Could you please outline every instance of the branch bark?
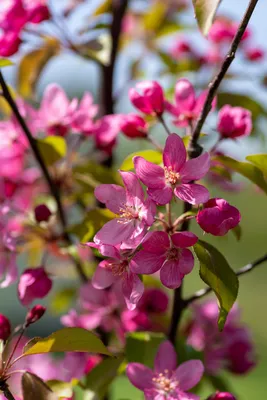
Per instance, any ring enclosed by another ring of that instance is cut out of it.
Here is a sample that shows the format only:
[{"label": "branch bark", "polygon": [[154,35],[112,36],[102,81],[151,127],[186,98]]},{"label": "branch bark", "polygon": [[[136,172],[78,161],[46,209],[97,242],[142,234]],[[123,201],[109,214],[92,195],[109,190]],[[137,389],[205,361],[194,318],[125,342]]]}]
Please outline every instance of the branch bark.
[{"label": "branch bark", "polygon": [[[41,170],[49,188],[51,193],[54,198],[57,205],[58,213],[65,239],[68,244],[73,244],[71,239],[67,231],[67,222],[63,207],[58,189],[56,185],[51,177],[49,172],[44,162],[35,140],[30,130],[21,114],[15,101],[12,96],[3,76],[0,70],[0,84],[2,88],[2,95],[5,99],[9,105],[16,118],[24,133],[29,143],[36,160]],[[83,282],[87,282],[87,278],[83,270],[82,266],[77,259],[71,257],[75,265],[80,278]]]},{"label": "branch bark", "polygon": [[8,400],[15,400],[15,398],[10,391],[7,383],[6,382],[5,380],[4,382],[0,382],[0,389],[4,394],[5,398]]}]

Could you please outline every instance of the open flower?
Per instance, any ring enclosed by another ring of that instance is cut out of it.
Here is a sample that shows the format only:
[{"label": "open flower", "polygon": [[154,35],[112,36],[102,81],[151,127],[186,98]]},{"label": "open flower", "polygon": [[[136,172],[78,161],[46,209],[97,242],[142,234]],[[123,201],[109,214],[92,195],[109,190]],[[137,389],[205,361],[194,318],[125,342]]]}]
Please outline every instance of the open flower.
[{"label": "open flower", "polygon": [[161,400],[165,399],[188,400],[197,400],[201,398],[191,393],[187,393],[187,391],[194,387],[201,379],[204,372],[204,366],[200,360],[191,360],[181,364],[177,369],[176,354],[175,349],[169,341],[164,341],[159,347],[155,360],[154,371],[140,363],[130,363],[127,367],[126,373],[131,383],[136,387],[144,392],[145,398],[147,400]]},{"label": "open flower", "polygon": [[107,208],[119,216],[105,224],[99,232],[95,235],[94,240],[96,244],[101,244],[120,245],[125,248],[135,248],[140,242],[147,231],[148,227],[153,224],[156,210],[155,203],[149,199],[145,199],[142,187],[137,177],[134,173],[120,171],[126,189],[118,185],[110,184],[102,184],[95,189],[95,195],[98,200],[106,205]]},{"label": "open flower", "polygon": [[149,235],[148,239],[143,242],[143,250],[139,251],[133,258],[130,265],[131,271],[138,274],[151,274],[160,270],[160,278],[162,283],[167,287],[172,289],[177,288],[181,285],[183,277],[192,271],[194,264],[194,258],[192,252],[186,248],[192,246],[198,241],[197,236],[190,232],[180,232],[173,234],[170,238],[166,232],[157,231],[150,234]]},{"label": "open flower", "polygon": [[203,178],[209,170],[210,166],[210,155],[206,152],[194,159],[186,161],[186,149],[182,140],[177,134],[171,134],[167,139],[163,153],[163,160],[164,168],[147,161],[143,158],[139,156],[133,158],[137,176],[148,188],[148,194],[155,202],[161,205],[167,204],[172,200],[173,194],[183,201],[193,204],[199,204],[205,202],[209,199],[209,192],[204,186],[192,183],[190,182]]}]

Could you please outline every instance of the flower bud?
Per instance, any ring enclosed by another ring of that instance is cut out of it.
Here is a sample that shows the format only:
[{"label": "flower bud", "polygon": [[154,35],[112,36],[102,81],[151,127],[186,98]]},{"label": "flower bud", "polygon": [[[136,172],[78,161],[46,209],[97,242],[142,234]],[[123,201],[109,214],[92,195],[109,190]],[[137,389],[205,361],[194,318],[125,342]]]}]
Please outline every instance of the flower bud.
[{"label": "flower bud", "polygon": [[217,392],[217,393],[208,398],[208,400],[236,400],[236,397],[231,394],[232,393],[226,392]]},{"label": "flower bud", "polygon": [[26,269],[23,273],[20,278],[18,285],[18,293],[19,299],[24,306],[29,305],[33,301],[38,298],[44,298],[48,294],[52,287],[52,282],[46,273],[43,267],[38,267],[40,268]]},{"label": "flower bud", "polygon": [[244,137],[250,135],[252,128],[252,119],[250,111],[241,107],[232,107],[229,105],[225,105],[220,111],[218,117],[218,123],[217,128],[222,138],[231,138],[231,139],[239,137]]},{"label": "flower bud", "polygon": [[44,314],[46,310],[47,309],[43,306],[38,304],[31,309],[29,311],[26,316],[25,323],[26,321],[26,326],[30,326],[29,325],[34,323],[40,319]]},{"label": "flower bud", "polygon": [[135,89],[131,88],[129,92],[129,97],[133,105],[138,109],[145,114],[152,115],[161,115],[164,111],[165,106],[163,88],[155,81],[145,81],[137,84]]},{"label": "flower bud", "polygon": [[8,319],[5,315],[1,314],[0,315],[0,340],[4,340],[3,341],[7,340],[11,333],[11,327],[10,323]]},{"label": "flower bud", "polygon": [[121,130],[125,135],[126,136],[130,138],[145,137],[147,136],[147,133],[148,127],[146,122],[141,116],[133,114],[129,114],[129,115],[124,116],[121,124]]},{"label": "flower bud", "polygon": [[41,205],[36,206],[34,212],[36,221],[39,223],[42,222],[47,222],[51,216],[52,214],[48,207],[44,204],[39,204]]}]

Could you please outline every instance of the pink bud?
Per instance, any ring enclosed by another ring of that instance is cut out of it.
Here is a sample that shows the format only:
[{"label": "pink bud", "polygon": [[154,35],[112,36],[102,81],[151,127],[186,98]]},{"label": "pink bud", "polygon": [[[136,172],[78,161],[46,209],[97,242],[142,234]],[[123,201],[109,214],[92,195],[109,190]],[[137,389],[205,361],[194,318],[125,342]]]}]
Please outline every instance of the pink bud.
[{"label": "pink bud", "polygon": [[50,14],[49,10],[47,6],[43,4],[38,4],[40,5],[37,5],[29,11],[28,17],[28,21],[32,23],[37,24],[50,18]]},{"label": "pink bud", "polygon": [[10,323],[8,319],[5,315],[1,314],[0,315],[0,340],[7,340],[11,333],[11,327]]},{"label": "pink bud", "polygon": [[259,61],[263,59],[265,54],[264,55],[264,51],[260,48],[250,48],[245,50],[245,56],[248,60],[253,62],[255,61]]},{"label": "pink bud", "polygon": [[121,129],[124,134],[128,137],[130,138],[145,137],[147,136],[147,132],[148,128],[146,121],[140,116],[135,114],[131,114],[123,116],[121,125]]},{"label": "pink bud", "polygon": [[201,228],[206,232],[212,234],[216,236],[222,236],[226,234],[229,230],[234,228],[239,224],[241,217],[240,213],[238,209],[230,205],[226,200],[219,198],[213,198],[204,204],[204,209],[198,212],[196,219]]},{"label": "pink bud", "polygon": [[231,394],[232,393],[226,392],[217,392],[217,393],[210,397],[209,398],[208,400],[236,400],[236,397]]},{"label": "pink bud", "polygon": [[52,287],[52,281],[47,275],[43,267],[37,267],[39,268],[29,269],[25,270],[21,276],[18,285],[18,293],[19,299],[24,306],[29,305],[33,301],[38,298],[44,298],[48,294]]},{"label": "pink bud", "polygon": [[241,107],[232,107],[229,105],[225,105],[220,111],[218,117],[218,123],[217,128],[219,132],[223,138],[235,138],[244,136],[248,136],[252,130],[252,119],[250,111]]},{"label": "pink bud", "polygon": [[44,204],[42,204],[37,206],[36,206],[34,211],[35,215],[35,218],[38,223],[43,222],[47,222],[52,214],[48,207]]},{"label": "pink bud", "polygon": [[38,304],[39,305],[35,305],[32,309],[30,309],[26,316],[26,321],[25,319],[26,325],[26,326],[30,326],[29,325],[34,323],[40,319],[44,314],[46,310],[47,309],[43,306]]},{"label": "pink bud", "polygon": [[7,57],[11,56],[17,52],[21,43],[21,40],[19,36],[20,32],[14,31],[8,31],[10,32],[5,32],[0,38],[0,56]]},{"label": "pink bud", "polygon": [[156,115],[154,114],[161,115],[164,111],[164,95],[162,87],[155,81],[145,81],[137,84],[135,89],[131,88],[129,92],[129,97],[134,106],[142,112],[149,115]]}]

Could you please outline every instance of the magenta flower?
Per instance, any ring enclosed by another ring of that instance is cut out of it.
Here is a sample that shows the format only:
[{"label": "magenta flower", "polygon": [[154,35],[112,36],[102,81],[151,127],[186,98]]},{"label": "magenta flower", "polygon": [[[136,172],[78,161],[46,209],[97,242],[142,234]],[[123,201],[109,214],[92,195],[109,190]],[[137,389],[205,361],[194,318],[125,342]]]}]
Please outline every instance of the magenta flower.
[{"label": "magenta flower", "polygon": [[232,394],[228,392],[218,392],[216,393],[207,399],[210,400],[236,400],[236,397]]},{"label": "magenta flower", "polygon": [[161,115],[164,111],[165,107],[164,100],[164,95],[162,87],[155,81],[144,81],[140,82],[136,85],[136,89],[132,88],[129,91],[129,97],[133,105],[139,110],[145,114],[152,115]]},{"label": "magenta flower", "polygon": [[6,341],[9,337],[11,333],[11,325],[9,320],[5,315],[1,314],[0,315],[0,340]]},{"label": "magenta flower", "polygon": [[229,230],[235,228],[239,223],[241,219],[240,213],[238,209],[230,205],[226,200],[219,198],[213,198],[204,204],[204,209],[198,212],[196,219],[201,228],[206,232],[214,235],[215,236],[222,236],[226,234]]},{"label": "magenta flower", "polygon": [[182,140],[177,134],[171,134],[167,139],[163,153],[163,160],[164,168],[147,161],[143,158],[138,156],[133,158],[137,176],[148,188],[148,194],[155,202],[161,205],[167,204],[171,202],[173,194],[183,201],[193,204],[199,204],[205,202],[209,199],[209,192],[204,186],[190,182],[203,178],[209,170],[210,166],[210,155],[206,152],[194,159],[186,161],[186,149]]},{"label": "magenta flower", "polygon": [[229,138],[233,139],[239,137],[244,137],[250,135],[252,128],[252,121],[251,112],[241,107],[232,107],[229,105],[225,105],[220,111],[218,117],[218,123],[217,128],[222,138]]},{"label": "magenta flower", "polygon": [[127,114],[129,115],[122,116],[121,129],[121,130],[124,134],[126,136],[130,138],[136,138],[140,137],[143,138],[147,136],[148,130],[148,125],[146,121],[140,116],[135,114]]},{"label": "magenta flower", "polygon": [[22,41],[21,42],[20,36],[20,32],[16,31],[12,31],[1,34],[0,39],[0,56],[5,57],[9,57],[13,55],[17,52]]},{"label": "magenta flower", "polygon": [[37,267],[39,268],[26,269],[20,277],[18,285],[18,293],[19,299],[24,306],[29,305],[33,301],[38,298],[44,298],[48,294],[52,287],[52,282],[46,273],[43,267]]},{"label": "magenta flower", "polygon": [[121,288],[127,307],[131,310],[135,309],[138,302],[142,296],[144,290],[144,286],[137,274],[132,272],[129,266],[132,254],[131,250],[119,250],[114,246],[102,244],[98,246],[93,243],[87,243],[88,246],[97,248],[103,256],[108,257],[108,259],[101,261],[98,266],[92,279],[92,285],[97,289],[104,289],[114,284],[119,280],[121,283]]},{"label": "magenta flower", "polygon": [[147,231],[148,227],[153,224],[156,211],[155,203],[149,199],[145,199],[142,187],[137,177],[134,173],[120,171],[126,189],[118,185],[110,184],[102,184],[95,189],[95,195],[98,200],[106,205],[107,208],[119,216],[105,224],[95,236],[94,239],[95,243],[99,244],[120,245],[125,248],[135,248],[143,238]]},{"label": "magenta flower", "polygon": [[121,128],[121,114],[116,114],[114,115],[106,115],[99,120],[97,122],[93,131],[96,147],[104,151],[108,154],[112,154],[112,150],[116,143],[117,137],[119,135]]},{"label": "magenta flower", "polygon": [[127,365],[126,373],[131,383],[136,387],[144,392],[145,398],[147,400],[162,400],[166,399],[187,400],[198,400],[201,398],[191,393],[187,393],[187,391],[194,387],[201,379],[204,372],[204,366],[200,360],[191,360],[181,364],[177,369],[176,354],[175,349],[169,341],[164,341],[159,347],[155,360],[154,371],[142,364],[138,363],[131,363]]},{"label": "magenta flower", "polygon": [[198,241],[197,236],[190,232],[179,232],[169,236],[166,232],[158,231],[148,235],[149,237],[142,243],[143,249],[136,254],[133,258],[130,265],[131,271],[137,274],[152,274],[160,270],[160,278],[162,283],[167,287],[173,289],[178,288],[181,284],[184,276],[192,271],[194,264],[194,258],[192,252],[186,248],[192,246]]},{"label": "magenta flower", "polygon": [[86,135],[89,135],[93,133],[95,128],[95,124],[94,119],[98,112],[98,106],[93,103],[93,98],[90,93],[86,92],[80,102],[78,109],[74,113],[71,120],[71,127],[74,132],[82,133]]},{"label": "magenta flower", "polygon": [[265,53],[263,49],[258,47],[253,47],[245,49],[245,55],[246,59],[252,62],[262,61],[264,59],[265,55]]},{"label": "magenta flower", "polygon": [[[193,86],[188,80],[183,78],[178,80],[175,87],[175,106],[168,102],[166,102],[166,110],[176,117],[173,122],[176,126],[183,127],[190,126],[199,116],[201,112],[206,99],[207,93],[206,91],[202,93],[199,97],[196,97],[195,91]],[[212,104],[213,108],[215,107],[216,99]]]}]

